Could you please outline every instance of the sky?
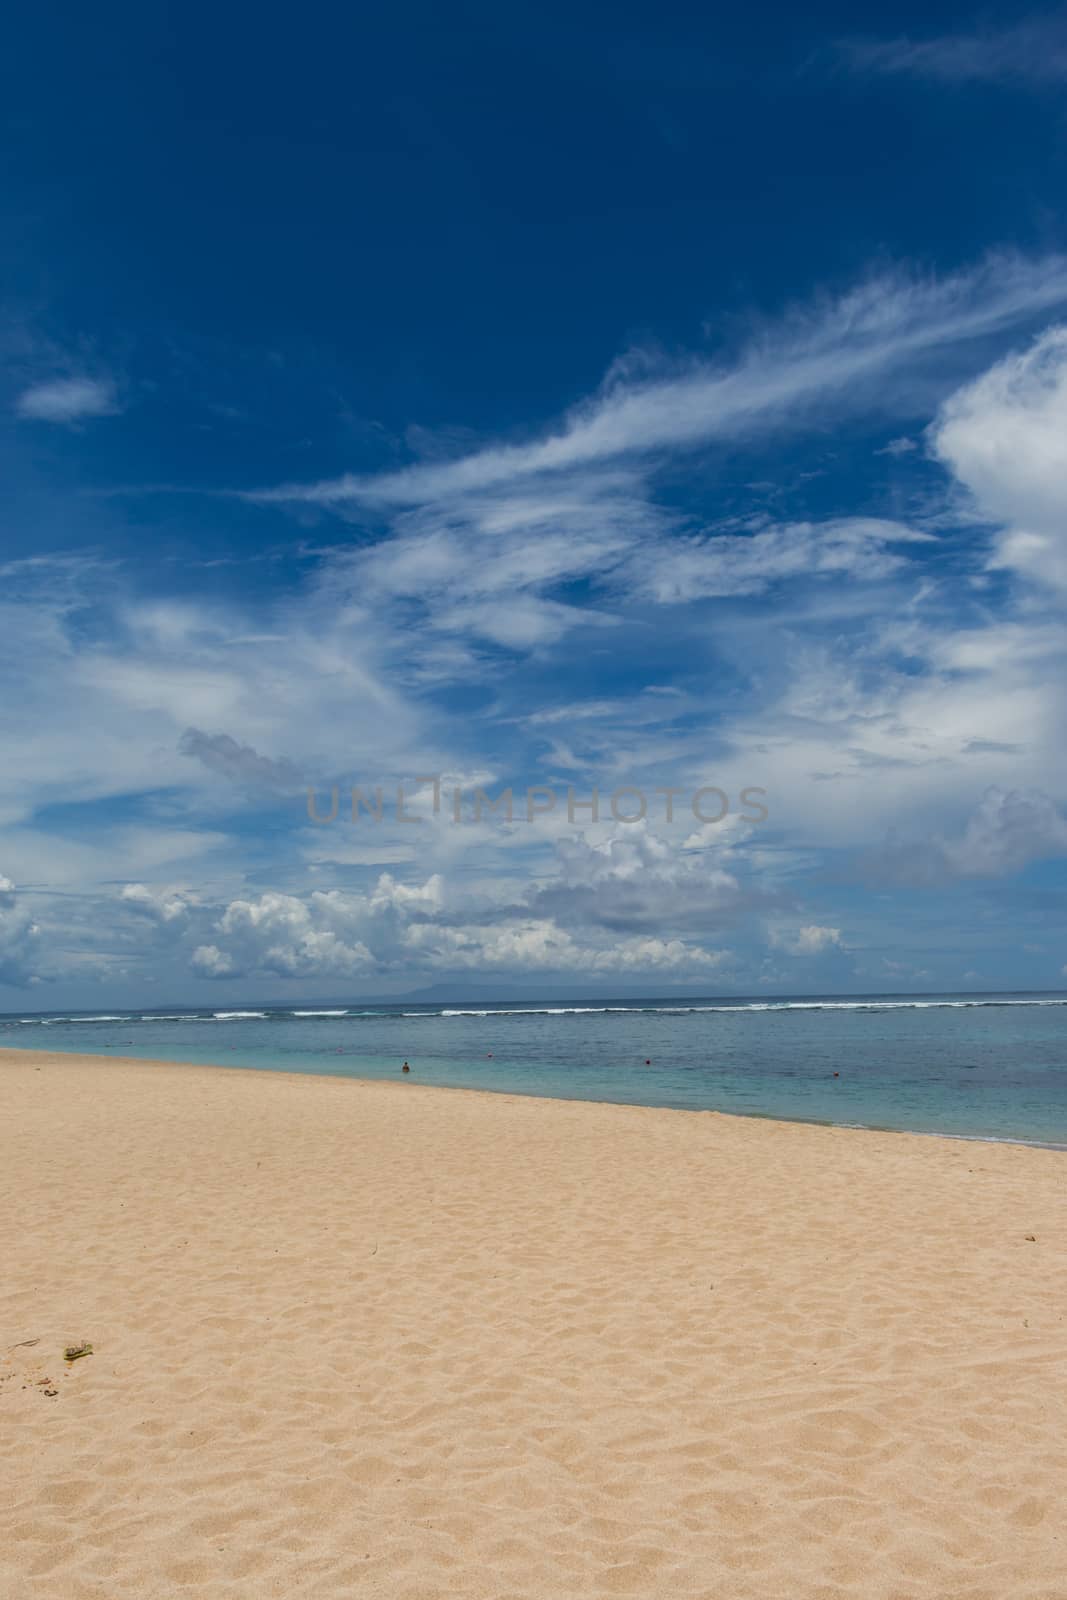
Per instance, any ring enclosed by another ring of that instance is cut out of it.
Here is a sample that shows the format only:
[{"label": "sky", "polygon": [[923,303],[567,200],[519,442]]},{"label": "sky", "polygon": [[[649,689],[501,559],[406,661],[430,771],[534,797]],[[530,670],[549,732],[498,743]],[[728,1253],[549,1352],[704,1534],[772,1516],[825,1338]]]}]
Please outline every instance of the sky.
[{"label": "sky", "polygon": [[482,992],[792,994],[1067,987],[1067,633],[1067,11],[950,6],[437,6],[45,4],[10,17],[0,71],[0,1011]]}]

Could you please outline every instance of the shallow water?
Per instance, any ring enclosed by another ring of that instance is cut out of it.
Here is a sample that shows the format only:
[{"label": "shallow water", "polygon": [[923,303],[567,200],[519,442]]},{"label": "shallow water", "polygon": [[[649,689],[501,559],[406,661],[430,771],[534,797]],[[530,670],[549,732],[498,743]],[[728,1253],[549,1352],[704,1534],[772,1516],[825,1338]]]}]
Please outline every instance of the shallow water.
[{"label": "shallow water", "polygon": [[1067,995],[1018,995],[638,1001],[470,1006],[350,1005],[115,1013],[19,1014],[0,1016],[0,1044],[355,1077],[395,1078],[405,1058],[418,1082],[549,1096],[687,1108],[952,1135],[1067,1144]]}]

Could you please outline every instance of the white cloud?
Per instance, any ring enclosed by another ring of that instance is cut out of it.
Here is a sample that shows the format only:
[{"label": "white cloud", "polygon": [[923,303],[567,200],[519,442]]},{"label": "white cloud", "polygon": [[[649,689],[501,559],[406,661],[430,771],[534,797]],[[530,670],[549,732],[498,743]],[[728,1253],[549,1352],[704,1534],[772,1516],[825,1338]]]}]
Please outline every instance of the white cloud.
[{"label": "white cloud", "polygon": [[444,883],[437,873],[420,882],[404,883],[383,872],[368,893],[351,890],[316,890],[305,896],[269,889],[253,897],[236,898],[216,910],[211,926],[212,940],[197,947],[190,958],[194,970],[204,976],[272,975],[290,978],[355,977],[394,962],[410,924],[440,913],[444,900]]},{"label": "white cloud", "polygon": [[730,868],[732,852],[725,833],[703,848],[682,848],[641,821],[611,830],[607,837],[594,844],[583,832],[556,842],[556,872],[530,891],[530,907],[566,927],[606,930],[619,935],[691,931],[702,933],[735,920],[754,902]]},{"label": "white cloud", "polygon": [[[210,920],[210,938],[196,944],[189,957],[192,970],[203,977],[272,976],[287,978],[365,977],[375,972],[509,970],[632,974],[709,971],[726,960],[724,952],[670,932],[627,932],[599,929],[586,916],[568,920],[565,906],[558,917],[540,910],[522,877],[498,886],[495,896],[490,885],[450,895],[441,874],[406,883],[384,872],[367,892],[333,889],[300,895],[270,890],[217,907]],[[639,858],[629,854],[614,865],[636,887],[642,875]],[[705,892],[715,883],[713,875],[704,875]],[[662,871],[667,872],[667,851],[661,851]]]},{"label": "white cloud", "polygon": [[191,957],[191,967],[197,975],[210,978],[219,978],[233,975],[235,968],[232,958],[214,945],[201,945],[194,950]]},{"label": "white cloud", "polygon": [[900,457],[908,455],[918,450],[918,445],[916,441],[906,436],[900,436],[890,440],[886,445],[875,452],[876,455],[887,455],[893,457]]},{"label": "white cloud", "polygon": [[389,873],[382,873],[368,901],[372,910],[378,911],[398,908],[406,912],[417,911],[432,913],[441,910],[444,897],[444,882],[439,874],[433,874],[422,884],[409,885],[396,881]]},{"label": "white cloud", "polygon": [[450,462],[415,465],[395,473],[362,478],[353,475],[309,485],[292,484],[251,494],[253,500],[340,506],[352,502],[374,505],[415,505],[488,491],[538,478],[694,446],[716,439],[731,439],[765,431],[770,424],[795,426],[828,400],[837,403],[895,369],[951,345],[988,335],[1067,301],[1067,262],[1057,256],[1034,262],[1001,256],[974,270],[933,281],[886,278],[870,282],[833,303],[797,314],[779,329],[752,343],[731,366],[696,362],[666,378],[635,377],[632,363],[618,362],[598,394],[576,408],[552,434],[531,444],[491,447]]},{"label": "white cloud", "polygon": [[840,928],[813,924],[807,924],[791,930],[779,929],[771,930],[771,944],[799,956],[818,955],[835,948],[842,949],[842,934]]},{"label": "white cloud", "polygon": [[[866,293],[764,337],[737,361],[649,379],[623,367],[549,439],[349,483],[352,499],[388,524],[381,543],[321,551],[311,577],[272,601],[136,602],[117,572],[17,562],[0,569],[0,672],[18,689],[0,703],[0,728],[20,758],[0,771],[2,848],[23,881],[105,890],[114,937],[214,976],[374,978],[420,968],[584,971],[705,970],[748,913],[791,919],[802,900],[787,880],[812,866],[815,847],[868,848],[890,825],[933,846],[899,852],[941,880],[991,877],[1060,847],[1057,795],[1067,793],[1067,718],[1060,686],[1067,659],[1056,585],[1065,547],[1065,332],[1053,331],[951,397],[930,434],[937,456],[988,526],[969,545],[957,519],[922,577],[910,557],[935,552],[906,520],[841,515],[819,522],[724,514],[713,526],[682,512],[677,480],[657,505],[653,473],[673,449],[827,416],[830,400],[877,405],[873,382],[954,340],[998,330],[1067,292],[1062,262],[922,286]],[[570,773],[583,798],[595,782],[721,786],[736,805],[742,787],[765,785],[778,844],[761,852],[723,826],[678,842],[666,829],[568,826],[559,812],[530,828],[428,819],[429,792],[413,803],[422,827],[345,826],[310,828],[295,782],[384,784],[438,770],[492,789]],[[839,928],[789,923],[787,950],[832,954]],[[983,564],[991,524],[997,561],[1047,588],[990,581]],[[491,646],[540,654],[535,671],[514,673]],[[68,937],[59,901],[38,913],[54,946]],[[773,609],[728,601],[790,587]],[[452,678],[464,684],[463,698],[423,694]],[[975,798],[992,785],[1003,797],[972,818]],[[678,670],[683,687],[664,694],[660,675]],[[68,824],[59,808],[74,801],[88,808]],[[666,617],[652,606],[705,605]]]},{"label": "white cloud", "polygon": [[[1003,256],[941,281],[886,277],[792,315],[754,338],[733,360],[694,360],[663,375],[633,359],[617,362],[600,389],[540,439],[517,445],[490,445],[458,458],[417,462],[401,471],[265,490],[245,498],[381,516],[388,524],[387,536],[353,553],[331,556],[323,591],[352,606],[387,606],[412,639],[444,634],[520,652],[540,652],[577,628],[612,627],[626,603],[672,604],[704,598],[759,594],[776,583],[881,582],[902,572],[909,549],[926,535],[897,521],[867,516],[698,528],[680,508],[655,500],[654,476],[672,457],[716,440],[735,443],[826,419],[846,404],[850,415],[883,407],[890,377],[907,385],[941,352],[1015,326],[1067,301],[1067,259],[1032,261]],[[432,671],[469,680],[480,668],[469,648],[458,656],[438,656]]]},{"label": "white cloud", "polygon": [[680,975],[713,969],[726,960],[726,952],[706,950],[678,939],[627,938],[599,947],[578,940],[550,918],[525,918],[499,926],[468,925],[454,929],[417,925],[408,930],[407,945],[432,967],[453,971],[509,969],[521,972],[533,970],[566,973],[572,976],[664,972]]},{"label": "white cloud", "polygon": [[1025,352],[1009,356],[949,399],[931,431],[935,452],[973,496],[981,515],[1003,527],[997,538],[994,566],[1013,569],[1035,581],[1067,589],[1067,325],[1049,329]]},{"label": "white cloud", "polygon": [[931,537],[896,522],[873,518],[832,519],[820,524],[798,523],[763,528],[746,535],[720,535],[673,539],[669,545],[635,555],[619,578],[634,593],[645,591],[661,605],[709,597],[758,594],[778,582],[818,575],[872,582],[884,578],[904,565],[901,557],[890,551],[890,545],[925,542]]},{"label": "white cloud", "polygon": [[151,889],[142,883],[132,883],[124,886],[119,897],[124,904],[154,920],[170,923],[186,916],[192,903],[189,898],[179,892],[162,889]]},{"label": "white cloud", "polygon": [[115,414],[120,409],[114,384],[110,381],[85,377],[66,377],[35,383],[20,393],[15,400],[15,412],[21,419],[62,424],[71,424],[87,419]]},{"label": "white cloud", "polygon": [[[647,501],[639,479],[624,473],[586,473],[552,485],[519,486],[514,492],[459,496],[398,514],[387,539],[350,555],[335,554],[323,580],[335,596],[358,598],[360,604],[388,605],[417,620],[420,628],[481,639],[508,649],[529,651],[551,643],[576,626],[610,627],[615,619],[590,608],[563,602],[552,595],[561,586],[604,576],[635,548],[660,534],[668,519]],[[470,677],[471,659],[459,658],[453,676]]]},{"label": "white cloud", "polygon": [[21,906],[15,884],[9,877],[0,872],[0,984],[20,987],[38,980],[37,963],[41,956],[40,930],[27,910]]},{"label": "white cloud", "polygon": [[[581,484],[571,480],[568,498],[549,488],[539,511],[532,491],[521,492],[523,515],[503,516],[502,497],[469,497],[399,516],[390,539],[348,556],[333,558],[326,580],[337,594],[396,608],[420,631],[445,631],[482,639],[518,652],[536,651],[576,629],[605,629],[620,625],[624,605],[649,603],[671,605],[707,598],[758,594],[779,583],[841,579],[864,583],[882,581],[904,568],[903,548],[931,541],[931,536],[897,521],[870,516],[777,524],[754,518],[743,533],[715,529],[690,536],[648,500],[640,479],[612,476],[610,493],[599,476]],[[563,603],[552,592],[580,580],[611,600],[610,612],[592,603]],[[458,676],[470,678],[470,661],[457,662]]]},{"label": "white cloud", "polygon": [[1006,877],[1019,872],[1033,862],[1067,856],[1067,818],[1053,799],[1037,791],[1008,791],[990,786],[956,835],[934,834],[926,838],[910,839],[894,832],[882,850],[868,858],[868,865],[876,875],[898,882],[919,885],[956,880]]},{"label": "white cloud", "polygon": [[220,961],[226,962],[226,973],[268,972],[289,977],[314,976],[345,976],[363,972],[375,963],[369,948],[352,933],[362,920],[363,904],[360,897],[350,897],[335,891],[313,893],[307,902],[295,896],[269,891],[254,900],[231,901],[216,926],[228,943],[221,949],[213,945],[198,964],[203,971],[207,962],[222,976]]},{"label": "white cloud", "polygon": [[[168,791],[168,826],[154,828],[161,839],[179,819],[202,828],[206,809],[239,805],[232,786],[282,795],[323,774],[352,773],[359,750],[373,750],[378,771],[365,778],[443,769],[447,764],[437,738],[426,731],[429,719],[399,682],[395,664],[413,647],[377,617],[316,586],[282,597],[264,616],[240,605],[207,599],[192,606],[146,606],[130,599],[118,573],[89,567],[72,571],[53,564],[19,564],[0,585],[0,675],[11,690],[0,701],[0,735],[21,757],[0,767],[0,822],[13,826],[56,800],[85,802]],[[100,863],[102,877],[134,876],[118,853],[110,868]]]},{"label": "white cloud", "polygon": [[955,84],[996,83],[1027,85],[1058,82],[1067,79],[1067,24],[1061,15],[1055,14],[1031,18],[1008,28],[975,27],[972,31],[915,39],[905,36],[890,40],[858,39],[844,41],[837,47],[845,59],[857,70],[922,77]]},{"label": "white cloud", "polygon": [[1067,665],[1067,646],[1061,618],[1029,608],[1024,617],[1001,616],[983,603],[967,610],[971,625],[959,623],[960,588],[948,582],[927,587],[914,605],[903,601],[885,618],[848,616],[835,639],[833,605],[791,619],[781,608],[773,616],[773,642],[764,616],[743,627],[731,623],[726,671],[758,671],[758,693],[717,719],[718,752],[691,780],[718,784],[732,795],[755,783],[767,788],[773,828],[787,830],[807,847],[866,848],[896,825],[909,838],[959,827],[986,787],[1067,794],[1067,708],[1060,687]]},{"label": "white cloud", "polygon": [[1049,796],[1036,792],[1005,791],[990,787],[968,819],[961,835],[941,843],[946,866],[953,875],[960,877],[997,877],[1018,871],[1032,861],[1067,855],[1067,819]]},{"label": "white cloud", "polygon": [[833,927],[814,925],[805,925],[798,930],[795,947],[797,954],[817,954],[833,946],[841,946],[841,930]]}]

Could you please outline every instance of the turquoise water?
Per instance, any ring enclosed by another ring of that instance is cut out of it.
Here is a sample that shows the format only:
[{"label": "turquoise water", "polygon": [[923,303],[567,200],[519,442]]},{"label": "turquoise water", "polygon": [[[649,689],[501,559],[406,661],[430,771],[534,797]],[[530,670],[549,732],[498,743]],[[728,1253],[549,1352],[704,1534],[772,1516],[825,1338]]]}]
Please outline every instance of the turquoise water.
[{"label": "turquoise water", "polygon": [[255,1007],[210,1011],[0,1015],[0,1044],[354,1077],[396,1078],[405,1058],[417,1082],[545,1096],[675,1107],[963,1136],[1022,1140],[1067,1146],[1067,995],[1034,995],[630,1001],[562,1005]]}]

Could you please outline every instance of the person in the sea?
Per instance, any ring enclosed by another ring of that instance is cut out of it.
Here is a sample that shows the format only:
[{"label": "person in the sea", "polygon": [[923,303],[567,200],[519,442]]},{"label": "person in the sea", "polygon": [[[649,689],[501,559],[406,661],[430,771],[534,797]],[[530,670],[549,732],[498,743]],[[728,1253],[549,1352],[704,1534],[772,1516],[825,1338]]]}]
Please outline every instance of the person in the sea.
[{"label": "person in the sea", "polygon": [[401,1069],[404,1074],[410,1072],[410,1068],[408,1062],[405,1060]]}]

